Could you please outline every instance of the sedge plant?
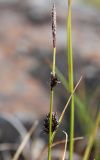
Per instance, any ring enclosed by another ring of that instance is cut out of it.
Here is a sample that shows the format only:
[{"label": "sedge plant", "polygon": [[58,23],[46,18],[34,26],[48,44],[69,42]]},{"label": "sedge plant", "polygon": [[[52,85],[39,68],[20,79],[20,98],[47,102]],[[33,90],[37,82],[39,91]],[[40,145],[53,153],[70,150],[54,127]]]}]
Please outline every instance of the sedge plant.
[{"label": "sedge plant", "polygon": [[[56,13],[55,4],[53,4],[52,15],[52,30],[53,44],[53,60],[52,69],[52,73],[51,74],[52,78],[55,77],[55,73],[56,59]],[[53,105],[53,100],[54,94],[53,83],[52,85],[53,82],[51,78],[51,84],[50,99],[50,111],[49,126],[49,139],[48,154],[48,160],[51,160],[51,152],[52,138],[52,119]]]},{"label": "sedge plant", "polygon": [[[65,106],[65,107],[59,119],[59,123],[57,128],[59,127],[60,123],[61,123],[66,109],[70,101],[71,101],[71,122],[70,139],[70,160],[72,160],[73,156],[73,147],[74,131],[74,93],[75,91],[73,83],[73,65],[72,48],[71,31],[71,1],[69,0],[68,3],[68,19],[67,23],[68,33],[68,65],[69,81],[69,90],[71,95],[69,99],[69,100]],[[55,4],[53,4],[52,17],[52,28],[53,44],[53,55],[52,72],[52,76],[55,77],[56,73],[56,13]],[[57,130],[54,132],[52,132],[52,120],[53,104],[54,90],[52,86],[51,85],[50,98],[50,110],[49,127],[49,137],[48,154],[48,160],[51,160],[51,147]],[[78,84],[79,84],[81,80],[80,79]]]},{"label": "sedge plant", "polygon": [[[53,45],[53,58],[52,69],[51,80],[50,87],[51,85],[50,98],[50,106],[49,123],[49,135],[48,152],[48,160],[51,160],[51,147],[56,133],[58,128],[61,123],[66,110],[69,103],[71,100],[71,122],[70,139],[70,160],[72,160],[73,156],[73,147],[74,131],[74,93],[82,78],[82,76],[80,79],[77,84],[75,88],[74,89],[73,80],[73,65],[72,48],[71,31],[71,1],[69,0],[68,3],[68,20],[67,24],[68,30],[68,65],[69,81],[69,90],[71,95],[70,95],[69,99],[64,108],[58,122],[59,122],[55,131],[52,130],[52,126],[53,122],[52,120],[53,112],[53,107],[54,91],[54,87],[57,82],[56,75],[56,13],[55,4],[53,4],[52,15],[52,29]],[[56,83],[55,81],[56,79]]]}]

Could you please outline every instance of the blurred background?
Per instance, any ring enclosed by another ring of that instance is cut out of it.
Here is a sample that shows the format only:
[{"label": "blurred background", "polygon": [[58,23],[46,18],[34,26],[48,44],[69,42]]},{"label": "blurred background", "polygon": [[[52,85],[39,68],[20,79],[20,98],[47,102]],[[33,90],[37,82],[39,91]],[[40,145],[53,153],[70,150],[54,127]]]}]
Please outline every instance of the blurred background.
[{"label": "blurred background", "polygon": [[[26,148],[24,148],[25,152],[23,152],[19,159],[26,159],[39,160],[39,157],[47,143],[48,137],[43,131],[43,120],[49,111],[49,95],[50,89],[49,85],[51,68],[50,70],[50,64],[52,61],[52,42],[51,19],[51,12],[53,1],[41,0],[0,0],[0,160],[11,160],[18,146],[21,142],[23,138],[27,133],[30,127],[38,121],[38,124],[35,128],[32,136]],[[73,0],[72,5],[72,37],[73,43],[74,65],[74,82],[76,84],[82,74],[83,79],[77,90],[77,96],[75,99],[75,137],[88,135],[94,122],[98,112],[100,109],[100,36],[100,0]],[[58,115],[58,118],[67,101],[69,96],[64,79],[66,80],[68,76],[67,71],[67,59],[66,55],[67,43],[66,23],[67,11],[67,1],[55,0],[57,13],[57,69],[64,75],[58,74],[58,78],[64,81],[55,89],[54,108]],[[58,139],[65,138],[61,130],[65,130],[69,134],[69,129],[70,107],[68,107],[62,124],[57,135]],[[79,159],[78,155],[82,156],[87,143],[87,139],[75,142],[75,154],[74,159]],[[100,154],[100,150],[93,147],[89,160],[93,160],[94,152]],[[55,160],[57,153],[58,149],[54,153]],[[100,134],[98,132],[97,141],[100,138]],[[97,144],[100,148],[100,143]],[[66,152],[66,157],[69,155]]]}]

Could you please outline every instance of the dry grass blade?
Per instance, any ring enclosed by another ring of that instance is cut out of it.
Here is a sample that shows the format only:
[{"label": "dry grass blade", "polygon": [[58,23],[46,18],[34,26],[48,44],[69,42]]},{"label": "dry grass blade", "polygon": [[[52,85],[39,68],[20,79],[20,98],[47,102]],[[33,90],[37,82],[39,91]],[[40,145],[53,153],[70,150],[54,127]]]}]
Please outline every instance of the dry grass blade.
[{"label": "dry grass blade", "polygon": [[64,108],[60,117],[59,122],[61,122],[66,110],[71,99],[73,95],[76,90],[82,79],[82,76],[81,76],[73,91],[73,92],[70,96]]},{"label": "dry grass blade", "polygon": [[[65,138],[64,140],[58,141],[54,143],[53,143],[51,147],[55,147],[57,145],[65,143]],[[74,141],[83,140],[85,138],[83,137],[77,137],[72,140]],[[69,140],[66,141],[69,142]]]},{"label": "dry grass blade", "polygon": [[66,152],[67,144],[68,136],[66,132],[64,130],[63,133],[64,133],[66,137],[65,144],[64,151],[63,155],[62,160],[64,160],[66,156]]},{"label": "dry grass blade", "polygon": [[[76,90],[82,79],[82,76],[81,76],[74,89],[72,94],[70,96],[63,110],[59,119],[59,124],[57,128],[58,129],[61,123],[64,116],[66,110],[70,102],[73,95]],[[54,133],[53,131],[52,138],[52,142],[54,138],[57,131],[57,129]]]},{"label": "dry grass blade", "polygon": [[29,140],[36,127],[38,123],[37,120],[35,123],[31,128],[24,138],[18,149],[15,154],[12,160],[18,160],[19,157],[23,150],[25,146]]}]

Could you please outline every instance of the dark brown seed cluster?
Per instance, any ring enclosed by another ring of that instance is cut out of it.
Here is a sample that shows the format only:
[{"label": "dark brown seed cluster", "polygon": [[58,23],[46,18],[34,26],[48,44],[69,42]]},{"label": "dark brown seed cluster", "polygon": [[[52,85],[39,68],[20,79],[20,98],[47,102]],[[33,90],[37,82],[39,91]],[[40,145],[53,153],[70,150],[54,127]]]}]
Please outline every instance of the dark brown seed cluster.
[{"label": "dark brown seed cluster", "polygon": [[50,83],[51,91],[57,84],[61,83],[58,79],[56,75],[55,74],[54,76],[52,72],[51,75]]},{"label": "dark brown seed cluster", "polygon": [[52,15],[52,29],[53,43],[53,48],[57,47],[56,46],[56,11],[55,4],[53,4]]},{"label": "dark brown seed cluster", "polygon": [[[52,131],[53,133],[56,129],[58,124],[58,121],[57,114],[53,112],[52,115]],[[47,114],[45,119],[44,120],[44,130],[48,135],[49,133],[49,124],[50,114],[51,113]]]}]

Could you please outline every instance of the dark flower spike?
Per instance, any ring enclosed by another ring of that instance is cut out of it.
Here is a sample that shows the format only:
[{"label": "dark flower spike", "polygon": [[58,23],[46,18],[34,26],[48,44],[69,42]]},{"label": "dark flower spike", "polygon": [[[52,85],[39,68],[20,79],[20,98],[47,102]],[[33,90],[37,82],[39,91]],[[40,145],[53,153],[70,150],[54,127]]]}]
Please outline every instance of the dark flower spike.
[{"label": "dark flower spike", "polygon": [[[52,131],[53,133],[56,129],[58,125],[58,122],[57,113],[53,112],[52,115]],[[49,125],[50,113],[48,113],[45,118],[44,121],[44,129],[43,129],[45,133],[49,134]]]},{"label": "dark flower spike", "polygon": [[56,75],[53,75],[52,71],[51,73],[51,77],[50,81],[51,91],[56,85],[61,83],[58,79]]}]

